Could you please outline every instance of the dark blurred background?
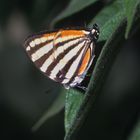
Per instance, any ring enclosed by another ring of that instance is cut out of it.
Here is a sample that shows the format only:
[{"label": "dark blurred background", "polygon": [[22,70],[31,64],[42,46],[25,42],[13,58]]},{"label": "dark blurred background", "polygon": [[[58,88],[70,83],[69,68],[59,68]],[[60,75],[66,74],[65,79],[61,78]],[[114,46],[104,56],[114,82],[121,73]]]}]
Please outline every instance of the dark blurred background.
[{"label": "dark blurred background", "polygon": [[[48,79],[31,63],[22,46],[25,38],[29,35],[42,30],[51,29],[52,27],[51,23],[69,2],[69,0],[58,0],[60,1],[52,0],[29,0],[31,1],[23,0],[0,0],[0,130],[0,139],[8,139],[10,140],[15,139],[26,140],[30,139],[39,140],[62,140],[64,136],[64,109],[52,117],[36,132],[32,133],[31,128],[34,124],[49,107],[61,92],[62,86]],[[90,113],[78,135],[78,140],[100,140],[104,139],[111,140],[123,140],[128,138],[139,118],[140,100],[140,46],[139,48],[140,41],[139,37],[140,35],[140,31],[137,31],[134,36],[129,39],[122,44],[122,48],[115,61],[103,88],[101,96],[97,98],[97,102]],[[70,17],[65,19],[60,23],[59,23],[54,27],[75,26],[83,26],[89,22],[91,15],[87,16],[93,8],[93,4],[80,12]],[[95,11],[101,10],[105,2],[97,2]]]}]

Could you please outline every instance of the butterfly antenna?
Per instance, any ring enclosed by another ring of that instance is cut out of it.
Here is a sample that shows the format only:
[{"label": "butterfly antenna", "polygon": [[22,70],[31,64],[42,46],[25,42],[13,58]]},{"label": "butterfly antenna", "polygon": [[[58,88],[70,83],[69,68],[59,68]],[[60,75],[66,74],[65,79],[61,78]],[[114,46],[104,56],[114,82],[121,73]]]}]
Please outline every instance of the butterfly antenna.
[{"label": "butterfly antenna", "polygon": [[87,27],[86,20],[84,23],[84,27],[86,28]]}]

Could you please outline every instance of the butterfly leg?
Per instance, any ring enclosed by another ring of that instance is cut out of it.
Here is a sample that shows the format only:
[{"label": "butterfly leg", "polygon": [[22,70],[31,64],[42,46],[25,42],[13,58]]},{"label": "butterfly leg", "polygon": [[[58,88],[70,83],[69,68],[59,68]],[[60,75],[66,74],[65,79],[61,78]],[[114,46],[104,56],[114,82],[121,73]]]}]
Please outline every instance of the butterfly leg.
[{"label": "butterfly leg", "polygon": [[80,86],[82,85],[78,85],[76,86],[86,92],[87,88],[88,87]]},{"label": "butterfly leg", "polygon": [[87,74],[84,76],[88,77],[91,77],[91,74]]}]

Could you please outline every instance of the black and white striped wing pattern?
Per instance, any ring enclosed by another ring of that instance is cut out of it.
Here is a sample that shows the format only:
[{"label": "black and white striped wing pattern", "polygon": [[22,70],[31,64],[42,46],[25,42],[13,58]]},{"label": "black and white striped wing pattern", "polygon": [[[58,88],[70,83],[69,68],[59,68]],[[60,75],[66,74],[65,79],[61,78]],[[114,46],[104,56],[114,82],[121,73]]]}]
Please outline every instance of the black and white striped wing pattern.
[{"label": "black and white striped wing pattern", "polygon": [[94,53],[94,43],[89,37],[90,31],[82,30],[72,30],[68,29],[70,30],[61,30],[54,32],[49,32],[43,33],[29,37],[25,42],[25,47],[26,51],[30,58],[41,71],[48,77],[53,80],[65,85],[65,87],[73,87],[80,83],[83,80],[86,73],[93,59]]}]

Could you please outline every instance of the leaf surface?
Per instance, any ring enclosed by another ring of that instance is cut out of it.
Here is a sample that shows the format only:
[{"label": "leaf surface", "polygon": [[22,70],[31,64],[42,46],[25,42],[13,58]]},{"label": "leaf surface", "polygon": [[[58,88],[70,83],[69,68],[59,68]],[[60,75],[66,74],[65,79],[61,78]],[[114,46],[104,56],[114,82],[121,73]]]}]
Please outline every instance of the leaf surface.
[{"label": "leaf surface", "polygon": [[32,128],[32,131],[36,131],[50,118],[61,111],[64,107],[65,99],[65,90],[61,91],[57,98],[54,100],[52,104],[49,108],[37,122],[36,122]]},{"label": "leaf surface", "polygon": [[125,12],[127,19],[127,26],[125,36],[126,40],[127,39],[132,26],[134,19],[137,18],[136,15],[135,15],[138,9],[138,6],[140,6],[140,0],[125,0],[124,2],[125,8]]},{"label": "leaf surface", "polygon": [[76,13],[89,6],[92,4],[93,4],[98,0],[71,0],[67,7],[55,18],[52,24],[54,25],[55,24],[59,21],[72,15]]}]

